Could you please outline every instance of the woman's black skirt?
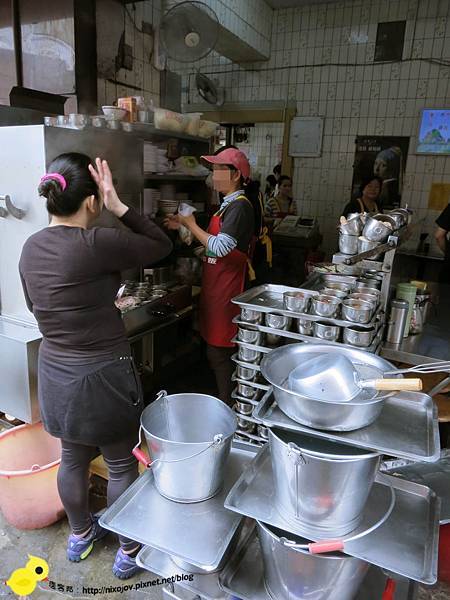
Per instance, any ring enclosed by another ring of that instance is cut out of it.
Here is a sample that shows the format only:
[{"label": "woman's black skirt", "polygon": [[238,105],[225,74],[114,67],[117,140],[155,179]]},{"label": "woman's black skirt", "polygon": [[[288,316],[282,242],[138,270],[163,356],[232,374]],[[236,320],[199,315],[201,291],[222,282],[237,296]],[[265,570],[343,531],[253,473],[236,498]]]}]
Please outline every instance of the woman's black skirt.
[{"label": "woman's black skirt", "polygon": [[50,359],[41,352],[39,356],[38,371],[38,393],[41,416],[45,429],[52,435],[72,442],[97,446],[105,445],[123,439],[134,432],[138,432],[140,416],[144,407],[142,389],[138,372],[130,356],[122,356],[107,360],[95,360],[87,364],[68,364]]}]

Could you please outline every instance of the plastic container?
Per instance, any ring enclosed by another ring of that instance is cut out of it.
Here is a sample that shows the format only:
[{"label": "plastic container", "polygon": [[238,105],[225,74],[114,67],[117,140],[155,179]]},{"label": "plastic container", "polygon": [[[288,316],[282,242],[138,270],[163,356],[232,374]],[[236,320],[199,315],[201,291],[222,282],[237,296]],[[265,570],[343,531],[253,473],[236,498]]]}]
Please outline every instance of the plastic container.
[{"label": "plastic container", "polygon": [[0,509],[8,523],[19,529],[33,529],[42,528],[54,523],[63,517],[65,513],[57,488],[57,474],[61,457],[61,447],[60,440],[49,435],[44,429],[42,423],[37,423],[33,425],[21,425],[0,434]]},{"label": "plastic container", "polygon": [[184,115],[179,113],[167,110],[163,108],[155,108],[154,115],[154,122],[155,128],[168,131],[179,133],[185,132],[189,119],[188,115]]},{"label": "plastic container", "polygon": [[417,287],[409,283],[398,283],[396,289],[396,298],[400,300],[404,300],[409,303],[409,307],[403,337],[408,337],[410,332],[410,328],[411,318],[417,291]]},{"label": "plastic container", "polygon": [[217,123],[205,120],[200,119],[199,123],[199,127],[198,134],[200,137],[209,138],[215,135],[217,129],[219,125]]},{"label": "plastic container", "polygon": [[190,113],[183,116],[187,117],[187,123],[185,131],[188,134],[194,136],[198,136],[199,132],[200,118],[201,120],[202,113]]}]

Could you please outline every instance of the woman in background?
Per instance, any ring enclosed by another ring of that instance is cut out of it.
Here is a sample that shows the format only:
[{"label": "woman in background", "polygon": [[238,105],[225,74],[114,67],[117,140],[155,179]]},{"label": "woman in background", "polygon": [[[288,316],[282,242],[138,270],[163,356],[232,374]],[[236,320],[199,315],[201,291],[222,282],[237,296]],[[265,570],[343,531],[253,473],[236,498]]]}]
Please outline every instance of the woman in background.
[{"label": "woman in background", "polygon": [[[70,152],[55,159],[39,184],[39,195],[46,198],[51,221],[49,226],[31,236],[23,247],[19,268],[28,308],[34,314],[43,337],[39,352],[38,375],[38,395],[42,421],[47,432],[61,439],[62,453],[57,479],[59,493],[72,530],[68,539],[67,558],[77,563],[89,556],[94,544],[108,533],[88,510],[89,464],[99,447],[109,471],[107,501],[109,507],[138,476],[137,462],[132,453],[137,437],[143,400],[139,377],[134,364],[121,315],[115,304],[123,270],[155,263],[168,255],[173,247],[170,240],[155,224],[121,202],[115,190],[107,162],[96,159],[96,170],[87,156]],[[122,580],[131,577],[138,569],[135,558],[141,546],[135,541],[119,536],[120,546],[113,565],[113,573]],[[90,227],[103,207],[117,217],[129,229]]]},{"label": "woman in background", "polygon": [[363,181],[360,186],[359,191],[356,198],[347,203],[342,214],[346,217],[352,213],[377,213],[381,212],[381,204],[380,206],[379,201],[381,190],[381,180],[377,177],[371,176]]},{"label": "woman in background", "polygon": [[296,204],[292,196],[292,180],[289,176],[281,175],[278,182],[276,194],[270,198],[268,200],[265,207],[265,215],[267,219],[278,219],[283,218],[288,215],[297,215]]}]

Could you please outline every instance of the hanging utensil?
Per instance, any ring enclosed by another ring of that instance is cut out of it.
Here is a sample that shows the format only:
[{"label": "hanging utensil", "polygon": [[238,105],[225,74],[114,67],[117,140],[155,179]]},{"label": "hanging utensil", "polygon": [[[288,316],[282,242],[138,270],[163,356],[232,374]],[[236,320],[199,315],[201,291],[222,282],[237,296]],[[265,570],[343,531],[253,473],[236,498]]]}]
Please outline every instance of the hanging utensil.
[{"label": "hanging utensil", "polygon": [[363,370],[343,355],[336,355],[328,353],[324,353],[308,360],[291,371],[288,379],[290,390],[313,399],[324,401],[334,401],[347,402],[355,399],[366,389],[389,391],[421,391],[423,382],[419,379],[386,379],[382,377],[383,373],[374,368],[368,370],[362,364]]},{"label": "hanging utensil", "polygon": [[431,373],[446,372],[450,372],[450,361],[446,361],[442,360],[418,365],[402,369],[395,369],[388,371],[383,372],[386,374],[393,374],[416,373]]}]

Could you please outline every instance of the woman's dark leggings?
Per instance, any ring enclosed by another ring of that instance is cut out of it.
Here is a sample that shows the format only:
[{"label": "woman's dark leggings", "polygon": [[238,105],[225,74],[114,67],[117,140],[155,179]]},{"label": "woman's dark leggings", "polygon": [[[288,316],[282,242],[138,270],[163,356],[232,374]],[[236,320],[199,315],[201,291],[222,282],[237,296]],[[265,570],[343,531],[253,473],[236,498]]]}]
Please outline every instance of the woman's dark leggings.
[{"label": "woman's dark leggings", "polygon": [[[61,440],[62,444],[62,457],[57,480],[59,493],[73,531],[77,535],[81,534],[88,530],[92,523],[91,514],[89,508],[89,465],[96,452],[96,447]],[[136,436],[131,437],[99,448],[108,468],[109,478],[107,489],[107,505],[109,506],[123,493],[138,476],[138,464],[131,451],[136,442]],[[119,536],[120,545],[126,551],[132,550],[139,545],[135,541]]]},{"label": "woman's dark leggings", "polygon": [[232,376],[235,366],[230,357],[236,352],[236,348],[222,347],[214,346],[207,344],[207,356],[209,364],[215,375],[219,398],[225,403],[230,406],[234,403],[231,397],[234,385],[232,381]]}]

